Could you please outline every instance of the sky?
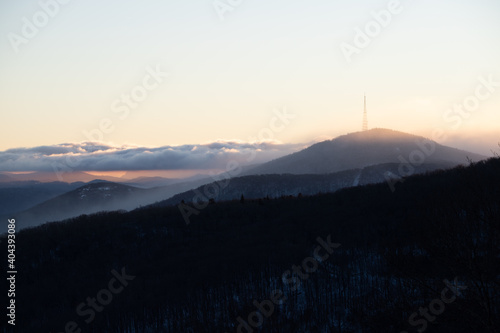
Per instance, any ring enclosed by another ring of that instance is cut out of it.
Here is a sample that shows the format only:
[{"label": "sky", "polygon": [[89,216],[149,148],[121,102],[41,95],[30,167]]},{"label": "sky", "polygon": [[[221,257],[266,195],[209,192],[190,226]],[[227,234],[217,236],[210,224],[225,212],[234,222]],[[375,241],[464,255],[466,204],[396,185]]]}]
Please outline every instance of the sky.
[{"label": "sky", "polygon": [[312,1],[286,0],[253,1],[249,0],[132,1],[58,0],[24,1],[0,0],[0,150],[79,144],[93,140],[120,150],[129,147],[167,148],[208,147],[213,143],[229,142],[225,148],[239,150],[233,145],[266,141],[277,144],[270,149],[277,156],[307,143],[361,130],[363,107],[363,93],[367,94],[369,127],[389,128],[432,138],[436,127],[449,134],[441,143],[486,154],[498,147],[500,115],[500,4],[497,0],[459,1],[401,0]]}]

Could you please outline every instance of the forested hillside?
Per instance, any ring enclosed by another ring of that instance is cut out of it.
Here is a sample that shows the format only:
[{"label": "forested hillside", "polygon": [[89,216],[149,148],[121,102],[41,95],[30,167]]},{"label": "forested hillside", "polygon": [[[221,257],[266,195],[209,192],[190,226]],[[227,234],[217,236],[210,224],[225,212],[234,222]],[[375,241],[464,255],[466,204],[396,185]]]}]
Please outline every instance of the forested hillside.
[{"label": "forested hillside", "polygon": [[[468,332],[498,332],[500,323],[500,159],[495,158],[468,166],[409,177],[392,192],[386,183],[344,189],[331,194],[271,199],[216,202],[192,216],[190,225],[186,224],[177,206],[147,208],[126,213],[112,212],[80,217],[61,223],[52,223],[19,232],[17,236],[18,284],[17,296],[19,329],[23,332],[65,332],[65,327],[76,327],[86,332],[239,332],[260,332]],[[115,274],[125,272],[131,277],[109,301],[101,291],[110,288]],[[91,314],[78,315],[77,308],[96,296],[108,302]],[[282,291],[280,302],[268,303],[276,289]],[[315,264],[310,258],[318,256],[317,247],[324,260]]]},{"label": "forested hillside", "polygon": [[[224,201],[238,199],[242,196],[252,199],[267,198],[274,198],[285,196],[314,195],[320,193],[332,193],[342,188],[383,182],[389,180],[392,184],[398,182],[400,164],[394,163],[383,163],[362,168],[327,174],[296,175],[292,174],[275,174],[246,176],[226,179],[221,177],[214,182],[209,183],[192,190],[177,194],[168,199],[155,203],[154,206],[168,206],[177,204],[181,202],[191,205],[203,200],[207,202],[211,199],[215,201]],[[412,167],[413,174],[418,174],[440,169],[445,169],[456,166],[444,163],[438,164],[424,163],[424,164]]]}]

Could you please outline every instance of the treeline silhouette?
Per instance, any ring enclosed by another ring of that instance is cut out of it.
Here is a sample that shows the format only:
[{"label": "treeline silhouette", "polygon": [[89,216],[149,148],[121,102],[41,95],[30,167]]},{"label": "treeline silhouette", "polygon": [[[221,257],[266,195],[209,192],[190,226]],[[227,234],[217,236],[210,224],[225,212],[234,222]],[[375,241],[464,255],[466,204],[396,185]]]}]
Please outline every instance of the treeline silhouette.
[{"label": "treeline silhouette", "polygon": [[[45,225],[19,232],[17,236],[17,329],[23,332],[65,332],[66,322],[74,321],[83,332],[237,332],[238,316],[246,321],[249,314],[256,311],[253,301],[263,302],[276,289],[283,290],[288,299],[253,332],[416,332],[425,328],[425,332],[500,332],[500,158],[493,158],[470,166],[409,177],[397,184],[394,194],[386,183],[344,189],[334,193],[309,196],[234,200],[230,202],[212,202],[186,225],[178,207],[149,207],[129,212],[106,212]],[[313,254],[317,237],[328,237],[341,245],[294,292],[281,281],[282,274]],[[120,272],[122,267],[136,278],[87,324],[76,312],[77,306],[107,287],[114,269]],[[445,279],[451,282],[456,278],[466,288],[437,315],[422,316],[419,311],[441,297]]]}]

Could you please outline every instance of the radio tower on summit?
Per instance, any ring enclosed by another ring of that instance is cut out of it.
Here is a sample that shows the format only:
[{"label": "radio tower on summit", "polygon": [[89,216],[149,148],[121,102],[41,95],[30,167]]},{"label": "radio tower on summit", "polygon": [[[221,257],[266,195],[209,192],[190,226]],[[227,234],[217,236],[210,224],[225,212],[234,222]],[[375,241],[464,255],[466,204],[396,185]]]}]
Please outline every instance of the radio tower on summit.
[{"label": "radio tower on summit", "polygon": [[364,99],[364,111],[363,116],[362,131],[367,131],[368,129],[368,120],[367,115],[366,98],[366,94],[365,92]]}]

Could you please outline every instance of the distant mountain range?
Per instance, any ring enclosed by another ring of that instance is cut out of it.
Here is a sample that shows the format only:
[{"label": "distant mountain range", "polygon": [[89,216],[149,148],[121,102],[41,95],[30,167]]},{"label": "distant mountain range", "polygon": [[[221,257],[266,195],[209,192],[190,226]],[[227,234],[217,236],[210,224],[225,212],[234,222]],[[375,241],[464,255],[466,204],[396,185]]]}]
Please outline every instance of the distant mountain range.
[{"label": "distant mountain range", "polygon": [[257,166],[242,173],[244,176],[232,179],[228,182],[211,183],[193,190],[178,194],[171,198],[155,204],[157,206],[175,205],[183,201],[188,204],[193,203],[193,199],[199,201],[239,199],[242,195],[246,198],[264,198],[268,196],[272,198],[291,195],[310,195],[322,192],[333,192],[342,188],[383,182],[387,180],[440,169],[446,169],[473,161],[484,160],[485,156],[444,146],[425,138],[387,129],[375,129],[341,136],[333,140],[321,142],[296,153]]},{"label": "distant mountain range", "polygon": [[[40,182],[63,182],[70,183],[79,182],[86,183],[96,179],[96,176],[83,172],[73,171],[71,172],[63,172],[59,175],[55,172],[46,172],[14,173],[4,173],[0,172],[0,185],[5,182],[11,183],[14,182],[37,181]],[[98,176],[107,181],[114,181],[119,182],[124,180],[117,177],[105,176]]]},{"label": "distant mountain range", "polygon": [[[175,205],[183,201],[188,204],[192,202],[194,197],[202,201],[213,199],[218,201],[239,199],[243,195],[247,199],[257,198],[305,195],[330,192],[334,192],[342,188],[374,183],[384,182],[390,177],[408,176],[408,167],[411,174],[422,173],[438,169],[445,169],[473,161],[477,161],[487,158],[480,155],[444,146],[422,137],[385,129],[375,129],[341,136],[333,140],[318,143],[296,153],[257,166],[244,168],[241,176],[219,182],[213,182],[213,178],[204,178],[197,176],[188,181],[155,177],[143,177],[119,183],[107,181],[109,177],[84,183],[65,184],[61,183],[47,184],[45,189],[41,184],[28,188],[14,190],[0,186],[0,197],[12,205],[0,211],[0,216],[18,217],[20,227],[34,226],[49,221],[54,221],[105,210],[129,210],[152,204],[158,206]],[[10,192],[15,194],[9,199]]]},{"label": "distant mountain range", "polygon": [[92,213],[104,210],[118,210],[123,209],[133,201],[136,202],[143,198],[146,190],[120,184],[108,182],[93,182],[83,186],[37,205],[19,214],[14,215],[19,223],[19,227],[26,227],[30,225],[32,221],[36,224],[41,224],[38,222],[54,221],[84,214]]},{"label": "distant mountain range", "polygon": [[68,183],[62,182],[57,182],[43,183],[36,181],[23,181],[21,182],[10,182],[0,183],[0,216],[7,215],[25,210],[30,208],[45,201],[84,185],[83,182]]},{"label": "distant mountain range", "polygon": [[[17,193],[16,199],[23,205],[15,205],[11,208],[5,207],[0,215],[4,218],[16,218],[18,222],[18,227],[23,228],[34,226],[50,221],[56,221],[73,217],[83,214],[88,214],[100,211],[129,210],[163,200],[177,194],[210,182],[211,179],[206,178],[193,181],[181,182],[170,185],[151,188],[142,188],[100,180],[95,180],[83,185],[79,183],[65,184],[69,190],[57,194],[42,202],[38,202],[33,206],[27,207],[28,203],[33,202],[44,196],[48,196],[47,190],[57,186],[53,183],[45,183],[41,184],[38,192],[27,187],[21,188],[0,188],[0,194],[7,198],[10,193]],[[60,190],[61,185],[51,191],[52,195]],[[74,187],[78,184],[79,188]]]},{"label": "distant mountain range", "polygon": [[192,182],[200,181],[204,181],[207,179],[207,175],[201,174],[197,174],[187,178],[178,179],[178,178],[151,177],[139,177],[128,180],[122,180],[118,182],[127,185],[145,188],[150,188],[170,185],[177,184]]},{"label": "distant mountain range", "polygon": [[386,129],[374,129],[366,131],[353,133],[341,136],[329,141],[320,142],[298,152],[263,164],[248,171],[243,175],[272,174],[324,174],[353,169],[362,168],[383,163],[402,163],[401,157],[410,162],[410,158],[419,159],[423,153],[424,158],[422,163],[454,165],[467,163],[468,159],[475,161],[484,160],[485,156],[441,145],[426,138],[405,133]]}]

